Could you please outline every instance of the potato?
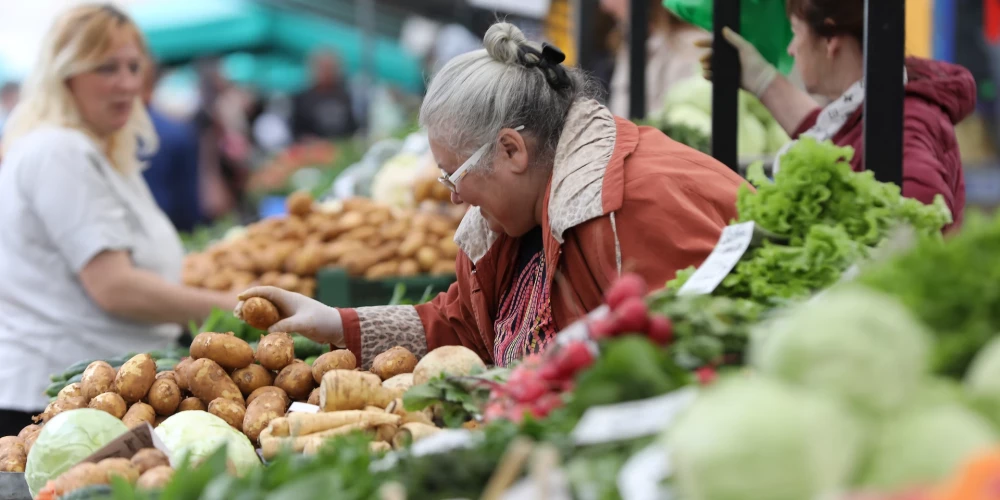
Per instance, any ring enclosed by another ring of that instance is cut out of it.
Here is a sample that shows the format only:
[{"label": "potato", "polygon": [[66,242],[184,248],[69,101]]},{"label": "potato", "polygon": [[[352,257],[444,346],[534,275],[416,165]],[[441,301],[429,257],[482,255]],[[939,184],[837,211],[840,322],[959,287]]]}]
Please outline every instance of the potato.
[{"label": "potato", "polygon": [[269,424],[274,419],[284,415],[286,408],[279,394],[268,393],[259,396],[247,407],[244,418],[242,428],[245,435],[250,439],[252,443],[257,443],[261,433]]},{"label": "potato", "polygon": [[168,465],[159,465],[148,470],[141,475],[136,483],[137,490],[158,490],[164,488],[170,482],[175,470]]},{"label": "potato", "polygon": [[72,467],[55,480],[55,489],[62,494],[68,493],[88,486],[104,484],[108,484],[107,475],[106,471],[95,463],[83,462]]},{"label": "potato", "polygon": [[278,387],[272,386],[265,387],[262,387],[254,391],[247,399],[247,408],[255,400],[263,395],[272,394],[280,398],[283,403],[283,408],[287,408],[291,402],[286,392]]},{"label": "potato", "polygon": [[320,388],[316,386],[311,393],[307,401],[307,404],[319,406]]},{"label": "potato", "polygon": [[409,389],[413,386],[413,373],[402,373],[383,381],[382,386],[388,389],[399,390],[405,391]]},{"label": "potato", "polygon": [[232,285],[232,279],[231,275],[224,271],[220,271],[207,276],[203,281],[202,287],[218,291],[224,291],[229,289]]},{"label": "potato", "polygon": [[139,401],[145,397],[155,379],[156,373],[156,363],[146,352],[135,356],[122,365],[115,378],[115,388],[125,401],[130,404]]},{"label": "potato", "polygon": [[469,375],[475,368],[486,369],[485,363],[475,352],[463,346],[443,346],[431,351],[418,362],[413,372],[414,378],[413,385],[420,385],[444,373],[449,375],[462,376]]},{"label": "potato", "polygon": [[87,407],[88,402],[87,398],[80,396],[76,396],[62,399],[58,399],[50,403],[46,408],[43,413],[32,418],[36,422],[46,423],[52,418],[65,411]]},{"label": "potato", "polygon": [[231,370],[245,367],[253,363],[254,352],[247,342],[235,336],[231,333],[217,333],[205,332],[198,335],[194,338],[190,348],[191,357],[196,360],[203,359],[210,359],[226,370]]},{"label": "potato", "polygon": [[379,234],[386,240],[395,240],[404,238],[409,228],[404,221],[391,221],[384,224],[380,227]]},{"label": "potato", "polygon": [[115,370],[106,361],[96,361],[89,364],[83,373],[80,381],[82,395],[87,401],[103,393],[113,390],[115,378]]},{"label": "potato", "polygon": [[418,361],[415,355],[405,348],[400,346],[396,346],[375,357],[371,368],[371,372],[379,376],[383,381],[391,378],[397,375],[407,373],[412,373]]},{"label": "potato", "polygon": [[155,378],[154,385],[156,381],[163,379],[168,379],[173,380],[177,385],[178,381],[178,377],[177,373],[173,370],[167,370],[169,371],[158,372]]},{"label": "potato", "polygon": [[261,338],[259,342],[256,354],[257,361],[266,369],[275,371],[279,371],[289,365],[295,359],[293,338],[287,333],[278,332],[266,335]]},{"label": "potato", "polygon": [[311,370],[314,381],[318,384],[322,381],[322,376],[328,371],[335,369],[343,369],[352,370],[357,368],[357,361],[355,355],[350,351],[345,349],[341,349],[325,353],[317,358],[313,364]]},{"label": "potato", "polygon": [[249,366],[235,370],[230,376],[244,396],[248,396],[256,390],[262,387],[273,385],[273,374],[262,366],[257,364],[251,364]]},{"label": "potato", "polygon": [[317,283],[315,278],[305,277],[300,280],[300,285],[298,289],[298,293],[310,297],[314,297]]},{"label": "potato", "polygon": [[440,237],[444,237],[454,232],[453,227],[448,221],[440,217],[432,217],[428,222],[428,228],[430,232]]},{"label": "potato", "polygon": [[440,241],[438,245],[438,249],[443,257],[449,259],[456,259],[460,249],[453,239],[453,236],[445,236]]},{"label": "potato", "polygon": [[138,469],[133,465],[129,459],[125,458],[106,458],[97,463],[98,467],[104,470],[109,484],[113,477],[121,477],[131,484],[134,484],[138,479],[140,474]]},{"label": "potato", "polygon": [[308,226],[300,217],[292,216],[280,220],[272,233],[272,237],[277,240],[300,241],[308,235]]},{"label": "potato", "polygon": [[260,297],[252,297],[240,303],[235,315],[240,319],[256,329],[262,330],[266,330],[280,319],[280,315],[276,306],[268,300]]},{"label": "potato", "polygon": [[421,232],[412,232],[400,244],[398,248],[399,257],[408,258],[415,257],[419,249],[424,246],[425,238],[424,234]]},{"label": "potato", "polygon": [[242,394],[237,386],[219,364],[209,358],[202,358],[194,361],[188,370],[189,376],[190,392],[207,404],[216,398],[223,397],[244,405],[244,400]]},{"label": "potato", "polygon": [[320,267],[325,264],[324,246],[318,242],[313,242],[305,245],[288,256],[284,264],[284,270],[290,273],[302,276],[311,276],[316,274]]},{"label": "potato", "polygon": [[[156,428],[160,425],[169,417],[163,416],[157,415],[159,416],[156,416],[152,425],[155,429]],[[201,404],[204,404],[199,401],[198,399],[197,401]]]},{"label": "potato", "polygon": [[348,232],[360,227],[365,224],[365,214],[351,211],[343,215],[338,222],[339,230],[342,234]]},{"label": "potato", "polygon": [[416,259],[420,265],[422,270],[426,271],[430,271],[434,264],[439,260],[440,256],[436,248],[429,246],[419,248],[416,254]]},{"label": "potato", "polygon": [[338,264],[345,256],[365,248],[364,242],[352,240],[339,240],[335,242],[327,245],[323,248],[323,258],[324,264]]},{"label": "potato", "polygon": [[400,277],[409,277],[419,275],[421,270],[419,264],[416,260],[412,259],[407,259],[400,262],[399,267],[396,274]]},{"label": "potato", "polygon": [[151,387],[147,397],[148,402],[158,415],[169,416],[175,413],[181,401],[181,392],[179,387],[173,379],[169,378],[163,378],[155,381]]},{"label": "potato", "polygon": [[259,281],[260,286],[275,286],[280,278],[281,273],[277,271],[281,266],[284,258],[280,258],[277,264],[272,268],[273,270],[266,272],[260,276]]},{"label": "potato", "polygon": [[0,472],[5,472],[24,473],[27,459],[27,450],[23,438],[14,436],[8,436],[4,437],[0,437]]},{"label": "potato", "polygon": [[300,278],[296,274],[285,273],[279,276],[277,283],[273,286],[286,290],[293,291],[297,289],[300,283]]},{"label": "potato", "polygon": [[137,402],[130,407],[122,419],[122,421],[129,429],[147,422],[151,425],[155,424],[156,414],[152,406],[141,402]]},{"label": "potato", "polygon": [[367,226],[361,226],[346,232],[339,237],[338,240],[349,241],[353,240],[356,241],[364,241],[373,236],[377,235],[378,231],[375,227]]},{"label": "potato", "polygon": [[140,475],[153,468],[159,466],[169,466],[169,459],[161,450],[154,448],[144,448],[135,453],[130,460],[131,464],[137,469]]},{"label": "potato", "polygon": [[366,271],[364,275],[367,280],[377,280],[397,276],[399,267],[399,262],[391,259],[390,261],[379,263],[372,266]]},{"label": "potato", "polygon": [[59,391],[57,398],[61,398],[76,397],[84,396],[82,389],[82,384],[78,382],[74,382],[76,383],[69,384]]},{"label": "potato", "polygon": [[429,271],[430,274],[435,275],[454,275],[456,272],[456,263],[453,261],[439,261],[433,265]]},{"label": "potato", "polygon": [[380,207],[368,213],[365,218],[367,226],[379,226],[388,222],[392,219],[392,215],[391,210],[386,207]]},{"label": "potato", "polygon": [[254,255],[255,267],[266,274],[261,276],[259,280],[261,285],[268,286],[273,286],[277,276],[281,274],[277,272],[282,269],[287,255],[272,248],[261,251]]},{"label": "potato", "polygon": [[286,198],[286,205],[288,213],[294,215],[302,217],[309,215],[312,212],[314,200],[311,194],[307,191],[296,191]]},{"label": "potato", "polygon": [[206,411],[207,407],[199,398],[195,397],[188,397],[181,401],[177,411],[179,412],[184,411],[190,411],[194,410],[201,411]]},{"label": "potato", "polygon": [[286,392],[293,401],[302,401],[307,399],[315,384],[312,373],[311,367],[303,362],[295,362],[283,368],[276,378],[274,384]]},{"label": "potato", "polygon": [[208,405],[208,412],[220,418],[236,429],[242,431],[242,427],[246,409],[240,404],[225,398],[217,398]]},{"label": "potato", "polygon": [[42,429],[42,426],[33,424],[24,428],[18,436],[22,438],[24,442],[26,452],[30,453],[31,448],[37,439]]},{"label": "potato", "polygon": [[189,391],[189,386],[188,381],[189,377],[187,372],[194,360],[193,358],[188,357],[184,357],[176,364],[173,371],[175,372],[178,386],[182,391]]},{"label": "potato", "polygon": [[126,403],[122,397],[118,394],[113,392],[109,392],[101,394],[94,398],[89,403],[89,408],[104,411],[119,419],[123,418],[128,408]]}]

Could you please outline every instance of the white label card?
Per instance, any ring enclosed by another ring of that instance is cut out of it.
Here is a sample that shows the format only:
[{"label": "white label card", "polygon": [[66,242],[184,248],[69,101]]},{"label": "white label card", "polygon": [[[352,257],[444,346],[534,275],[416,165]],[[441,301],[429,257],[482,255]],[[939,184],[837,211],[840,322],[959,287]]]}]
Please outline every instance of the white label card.
[{"label": "white label card", "polygon": [[629,440],[658,434],[672,423],[677,416],[693,402],[697,394],[697,390],[691,386],[664,395],[648,399],[617,404],[593,407],[587,410],[573,431],[572,436],[577,445],[590,445]]},{"label": "white label card", "polygon": [[318,413],[320,409],[319,406],[298,402],[293,402],[286,413]]},{"label": "white label card", "polygon": [[667,451],[661,443],[654,443],[634,454],[624,465],[619,472],[617,479],[618,490],[623,500],[673,500],[673,494],[662,484],[663,480],[670,476],[672,471],[670,459]]},{"label": "white label card", "polygon": [[754,221],[729,225],[724,229],[716,246],[707,258],[688,280],[678,291],[678,295],[702,295],[712,293],[715,289],[732,270],[750,246],[754,235]]}]

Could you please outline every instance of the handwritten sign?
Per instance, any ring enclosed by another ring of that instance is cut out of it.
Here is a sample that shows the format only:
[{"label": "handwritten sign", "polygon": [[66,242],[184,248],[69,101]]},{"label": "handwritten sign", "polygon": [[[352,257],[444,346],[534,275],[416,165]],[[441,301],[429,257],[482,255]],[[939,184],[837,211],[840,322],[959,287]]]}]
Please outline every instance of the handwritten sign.
[{"label": "handwritten sign", "polygon": [[728,226],[724,229],[716,246],[704,262],[678,291],[678,295],[702,295],[712,293],[715,289],[732,270],[751,245],[754,237],[754,222],[750,221]]}]

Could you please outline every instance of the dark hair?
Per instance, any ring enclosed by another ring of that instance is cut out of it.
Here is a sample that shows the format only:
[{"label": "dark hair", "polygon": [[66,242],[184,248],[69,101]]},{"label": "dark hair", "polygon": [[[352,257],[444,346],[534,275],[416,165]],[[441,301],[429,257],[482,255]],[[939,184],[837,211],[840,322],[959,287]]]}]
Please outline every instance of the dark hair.
[{"label": "dark hair", "polygon": [[801,19],[818,35],[824,37],[831,37],[839,35],[850,35],[857,39],[859,43],[863,43],[865,18],[864,9],[864,0],[786,0],[786,11],[789,17],[793,15]]}]

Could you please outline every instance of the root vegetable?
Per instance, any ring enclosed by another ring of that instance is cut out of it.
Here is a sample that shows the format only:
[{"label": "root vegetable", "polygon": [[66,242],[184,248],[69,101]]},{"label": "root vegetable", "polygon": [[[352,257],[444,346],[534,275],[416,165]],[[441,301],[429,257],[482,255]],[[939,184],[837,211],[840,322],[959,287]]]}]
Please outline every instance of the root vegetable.
[{"label": "root vegetable", "polygon": [[286,392],[293,401],[299,401],[307,399],[315,384],[312,373],[311,367],[303,362],[294,362],[283,369],[275,379],[274,384]]},{"label": "root vegetable", "polygon": [[354,370],[357,366],[357,361],[355,355],[349,350],[343,349],[329,352],[318,357],[312,365],[312,374],[314,379],[317,384],[321,383],[323,375],[327,372],[335,369]]},{"label": "root vegetable", "polygon": [[322,410],[327,412],[343,410],[358,410],[370,405],[384,407],[401,394],[397,391],[390,390],[382,387],[381,380],[376,375],[366,372],[346,370],[332,370],[324,375],[321,383],[320,404]]},{"label": "root vegetable", "polygon": [[407,373],[412,373],[418,362],[416,356],[404,347],[396,346],[375,357],[372,364],[371,371],[383,380],[389,379],[397,375]]},{"label": "root vegetable", "polygon": [[333,437],[349,434],[353,432],[366,430],[370,428],[360,424],[350,424],[321,432],[297,437],[272,437],[261,438],[262,454],[266,460],[277,456],[282,450],[290,448],[293,451],[301,453],[311,449],[315,452],[325,441]]},{"label": "root vegetable", "polygon": [[201,411],[207,411],[207,406],[199,398],[195,397],[188,397],[181,401],[177,411],[179,412],[184,411],[190,411],[194,410]]},{"label": "root vegetable", "polygon": [[115,390],[129,404],[137,402],[144,398],[155,380],[156,372],[156,364],[149,354],[143,353],[135,356],[122,365],[115,378]]},{"label": "root vegetable", "polygon": [[416,252],[416,259],[420,265],[422,270],[427,271],[431,270],[440,257],[438,250],[432,246],[423,246]]},{"label": "root vegetable", "polygon": [[391,451],[392,449],[391,445],[387,442],[383,441],[374,441],[369,444],[369,451],[372,453],[383,453]]},{"label": "root vegetable", "polygon": [[190,348],[191,357],[196,360],[205,358],[210,359],[226,370],[232,370],[246,367],[252,363],[254,358],[254,352],[247,342],[235,336],[231,333],[218,333],[204,332],[195,337]]},{"label": "root vegetable", "polygon": [[237,317],[254,328],[265,331],[280,320],[280,316],[277,307],[272,303],[266,299],[258,297],[251,297],[241,303],[235,312]]},{"label": "root vegetable", "polygon": [[190,390],[192,394],[202,400],[206,405],[215,399],[221,397],[232,400],[241,404],[245,404],[242,394],[237,386],[227,374],[214,360],[202,358],[194,361],[188,369]]},{"label": "root vegetable", "polygon": [[174,469],[167,465],[161,465],[148,470],[140,476],[136,484],[138,490],[154,490],[161,489],[169,483],[174,473]]},{"label": "root vegetable", "polygon": [[169,466],[169,459],[161,450],[154,448],[146,448],[138,451],[130,460],[132,464],[138,471],[140,475],[158,466]]},{"label": "root vegetable", "polygon": [[311,392],[307,403],[311,405],[319,406],[319,402],[320,388],[316,386]]},{"label": "root vegetable", "polygon": [[105,411],[118,419],[122,419],[126,413],[128,407],[125,401],[119,394],[112,392],[108,392],[99,395],[91,400],[89,404],[89,408]]},{"label": "root vegetable", "polygon": [[107,484],[107,475],[105,471],[95,463],[84,462],[74,466],[58,477],[55,482],[55,488],[58,495],[62,495],[89,486],[103,484]]},{"label": "root vegetable", "polygon": [[257,361],[266,369],[275,371],[279,371],[289,365],[295,360],[294,347],[294,342],[292,338],[288,333],[278,332],[263,336],[259,342],[256,354]]},{"label": "root vegetable", "polygon": [[405,391],[413,386],[413,373],[401,373],[383,381],[382,386],[388,389]]},{"label": "root vegetable", "polygon": [[314,199],[308,191],[296,191],[290,195],[286,200],[286,205],[288,213],[296,216],[303,217],[307,216],[312,212]]},{"label": "root vegetable", "polygon": [[285,391],[275,386],[265,386],[253,391],[247,399],[247,407],[254,402],[257,398],[267,394],[272,393],[277,396],[279,396],[283,403],[283,407],[287,408],[291,403],[290,399]]},{"label": "root vegetable", "polygon": [[244,433],[253,443],[257,443],[261,433],[270,423],[273,419],[283,416],[286,408],[284,402],[278,394],[263,394],[256,398],[247,408],[242,427]]},{"label": "root vegetable", "polygon": [[393,415],[380,410],[375,411],[359,410],[316,413],[292,413],[287,416],[276,419],[270,423],[271,435],[275,437],[300,436],[312,434],[349,425],[359,425],[365,428],[373,428],[383,425],[395,425],[401,423],[401,418],[397,415]]},{"label": "root vegetable", "polygon": [[232,373],[231,377],[243,395],[248,396],[261,387],[271,386],[274,382],[274,378],[270,371],[258,364],[253,364],[236,370]]},{"label": "root vegetable", "polygon": [[176,375],[176,380],[179,387],[182,391],[189,391],[188,376],[188,370],[195,359],[188,357],[183,357],[174,368],[174,371]]},{"label": "root vegetable", "polygon": [[179,385],[178,381],[178,377],[177,373],[173,370],[167,370],[169,371],[158,372],[154,380],[168,379],[172,380]]},{"label": "root vegetable", "polygon": [[113,390],[115,386],[115,370],[107,362],[101,361],[96,361],[87,366],[80,380],[82,395],[87,401],[99,395]]},{"label": "root vegetable", "polygon": [[6,472],[23,473],[25,469],[27,457],[27,450],[23,438],[14,436],[8,436],[4,437],[0,437],[0,472]]},{"label": "root vegetable", "polygon": [[110,483],[113,477],[120,477],[126,480],[128,483],[133,484],[138,480],[140,474],[138,469],[131,463],[129,459],[116,457],[114,458],[107,458],[97,463],[98,467],[102,469],[105,473],[107,482]]},{"label": "root vegetable", "polygon": [[403,424],[414,422],[429,425],[434,425],[430,410],[423,410],[415,412],[407,412],[404,407],[402,399],[398,398],[394,400],[387,406],[385,412],[400,416]]},{"label": "root vegetable", "polygon": [[158,415],[169,416],[175,413],[181,401],[181,391],[175,380],[168,378],[162,378],[154,382],[149,391],[147,399],[149,404],[155,411]]},{"label": "root vegetable", "polygon": [[414,377],[414,385],[421,385],[443,374],[455,376],[465,376],[471,374],[476,369],[486,369],[485,363],[475,352],[463,346],[442,346],[430,352],[419,361],[413,371]]},{"label": "root vegetable", "polygon": [[52,418],[65,411],[87,407],[87,398],[80,396],[62,399],[58,399],[50,403],[41,415],[32,418],[36,422],[46,423]]},{"label": "root vegetable", "polygon": [[435,426],[414,422],[402,424],[392,440],[393,448],[402,448],[412,443],[435,434],[442,430]]},{"label": "root vegetable", "polygon": [[78,382],[74,382],[76,383],[68,384],[58,392],[57,399],[73,397],[85,397],[82,390],[82,384]]},{"label": "root vegetable", "polygon": [[398,426],[393,424],[384,424],[386,425],[381,425],[376,428],[376,440],[381,441],[387,442],[391,442],[393,438],[396,434],[398,430]]},{"label": "root vegetable", "polygon": [[17,435],[23,439],[26,453],[29,453],[34,443],[37,439],[43,427],[33,424],[28,426]]},{"label": "root vegetable", "polygon": [[243,422],[245,417],[246,409],[238,403],[224,398],[217,398],[208,405],[208,412],[219,417],[238,430],[242,431]]},{"label": "root vegetable", "polygon": [[130,429],[142,424],[147,423],[151,425],[155,424],[156,413],[152,406],[138,401],[131,406],[122,418],[122,422]]}]

